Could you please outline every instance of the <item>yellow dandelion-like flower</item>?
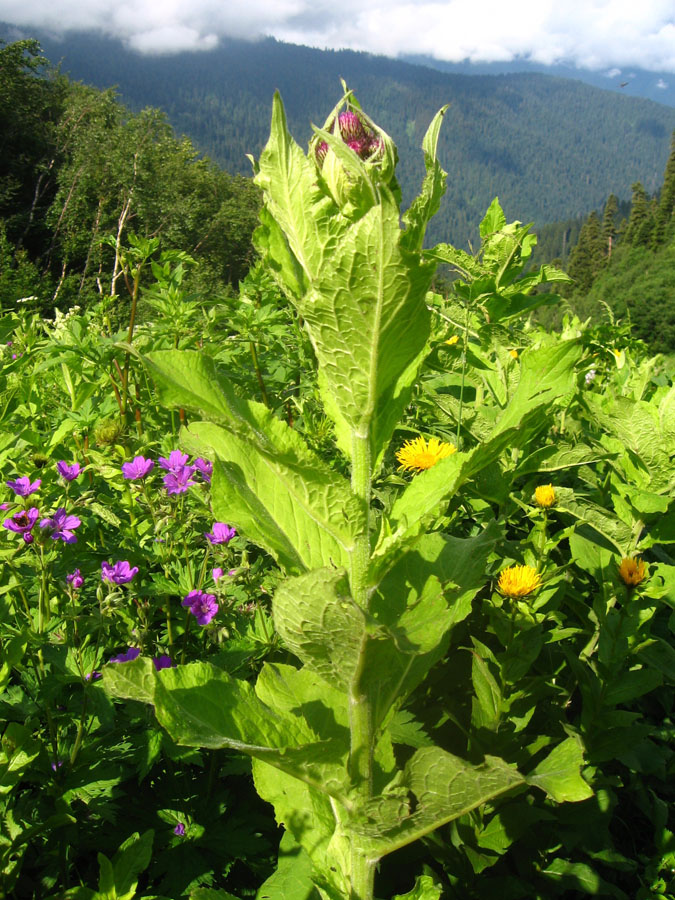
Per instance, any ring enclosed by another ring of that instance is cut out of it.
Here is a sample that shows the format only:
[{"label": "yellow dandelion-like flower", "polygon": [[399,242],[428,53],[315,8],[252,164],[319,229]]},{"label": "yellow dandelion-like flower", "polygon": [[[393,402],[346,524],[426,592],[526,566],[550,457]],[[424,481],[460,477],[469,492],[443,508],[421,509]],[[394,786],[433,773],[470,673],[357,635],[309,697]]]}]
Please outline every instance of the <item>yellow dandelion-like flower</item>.
[{"label": "yellow dandelion-like flower", "polygon": [[535,503],[542,508],[549,508],[555,505],[556,501],[556,495],[552,484],[547,485],[541,485],[536,488],[534,494]]},{"label": "yellow dandelion-like flower", "polygon": [[526,565],[517,565],[503,570],[500,574],[498,584],[499,591],[507,597],[515,599],[529,595],[541,586],[541,578],[538,572],[533,567]]},{"label": "yellow dandelion-like flower", "polygon": [[642,582],[646,576],[646,567],[643,560],[626,557],[622,559],[619,568],[619,575],[627,586],[636,586]]},{"label": "yellow dandelion-like flower", "polygon": [[441,441],[437,438],[431,438],[428,442],[421,436],[407,442],[396,452],[396,458],[400,464],[398,469],[422,471],[431,468],[440,460],[456,452],[456,447],[452,444]]},{"label": "yellow dandelion-like flower", "polygon": [[510,349],[508,352],[514,359],[518,359],[518,351],[515,349]]},{"label": "yellow dandelion-like flower", "polygon": [[612,351],[616,358],[618,359],[621,355],[621,350],[620,350],[616,348],[612,348]]},{"label": "yellow dandelion-like flower", "polygon": [[444,342],[447,345],[452,346],[458,343],[459,339],[459,336],[455,334],[456,335],[452,335],[449,339]]}]

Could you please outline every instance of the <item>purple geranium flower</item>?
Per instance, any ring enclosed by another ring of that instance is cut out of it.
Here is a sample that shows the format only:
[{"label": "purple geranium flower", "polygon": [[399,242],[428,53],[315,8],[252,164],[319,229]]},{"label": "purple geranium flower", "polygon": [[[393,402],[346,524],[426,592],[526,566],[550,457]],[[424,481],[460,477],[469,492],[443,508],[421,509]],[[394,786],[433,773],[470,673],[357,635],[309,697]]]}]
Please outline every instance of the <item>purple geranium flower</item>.
[{"label": "purple geranium flower", "polygon": [[185,466],[185,465],[169,472],[163,479],[168,494],[179,494],[187,491],[189,487],[197,483],[191,479],[195,470],[195,466]]},{"label": "purple geranium flower", "polygon": [[30,533],[36,522],[39,516],[39,511],[37,507],[32,507],[27,510],[22,510],[17,513],[3,522],[3,527],[15,533],[23,535],[25,541],[29,544],[32,540],[32,536]]},{"label": "purple geranium flower", "polygon": [[120,654],[110,659],[110,662],[118,663],[122,663],[135,660],[140,654],[140,648],[129,647],[126,653]]},{"label": "purple geranium flower", "polygon": [[171,656],[164,654],[153,658],[153,663],[157,671],[161,670],[166,668],[175,667],[176,664],[172,661]]},{"label": "purple geranium flower", "polygon": [[226,544],[233,539],[236,534],[236,530],[225,523],[215,522],[212,531],[204,535],[211,544]]},{"label": "purple geranium flower", "polygon": [[[95,670],[85,675],[85,680],[90,681],[99,680],[102,676],[102,672]],[[114,661],[120,661],[118,658]]]},{"label": "purple geranium flower", "polygon": [[195,616],[198,622],[202,626],[208,624],[217,613],[219,608],[215,596],[197,589],[189,592],[182,601],[183,606],[189,607],[189,612]]},{"label": "purple geranium flower", "polygon": [[146,458],[141,455],[137,455],[131,462],[122,463],[122,472],[125,479],[130,480],[137,480],[142,479],[151,471],[154,466],[154,461]]},{"label": "purple geranium flower", "polygon": [[50,529],[52,541],[60,539],[69,544],[75,543],[77,539],[73,531],[82,524],[78,516],[68,515],[64,508],[58,508],[52,517],[40,520],[40,528]]},{"label": "purple geranium flower", "polygon": [[6,484],[19,496],[26,497],[38,490],[41,484],[41,480],[39,479],[32,483],[27,476],[23,476],[11,481],[7,481]]},{"label": "purple geranium flower", "polygon": [[59,473],[64,480],[70,482],[76,479],[79,475],[81,471],[80,465],[76,462],[70,465],[64,461],[58,461],[56,466]]},{"label": "purple geranium flower", "polygon": [[213,469],[213,464],[211,461],[200,458],[196,458],[194,461],[194,466],[200,473],[206,482],[210,483]]},{"label": "purple geranium flower", "polygon": [[83,578],[78,567],[72,574],[67,574],[66,579],[67,582],[75,591],[83,586]]},{"label": "purple geranium flower", "polygon": [[185,467],[188,461],[188,455],[178,450],[173,450],[170,453],[168,458],[159,457],[159,463],[160,467],[170,472],[176,473],[176,471]]},{"label": "purple geranium flower", "polygon": [[112,565],[105,560],[101,565],[102,572],[101,577],[103,582],[119,585],[131,582],[139,570],[137,566],[131,568],[128,561],[120,561],[116,562]]},{"label": "purple geranium flower", "polygon": [[216,582],[225,575],[224,571],[221,567],[217,567],[212,569],[212,575],[214,582]]},{"label": "purple geranium flower", "polygon": [[173,833],[178,836],[184,836],[185,834],[185,825],[182,823],[178,823],[173,830]]}]

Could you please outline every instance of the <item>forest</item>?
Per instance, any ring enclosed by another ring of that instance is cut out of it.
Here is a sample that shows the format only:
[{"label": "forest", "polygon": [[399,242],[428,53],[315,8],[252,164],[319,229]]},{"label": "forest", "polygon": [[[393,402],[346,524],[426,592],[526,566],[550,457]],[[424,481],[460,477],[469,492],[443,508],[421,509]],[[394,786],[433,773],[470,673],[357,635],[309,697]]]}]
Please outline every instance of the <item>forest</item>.
[{"label": "forest", "polygon": [[[174,131],[164,111],[126,108],[111,89],[90,87],[51,67],[34,39],[0,45],[0,813],[0,896],[12,900],[576,900],[675,900],[675,368],[672,346],[672,259],[675,243],[675,146],[652,182],[634,182],[630,203],[610,192],[578,218],[545,228],[540,246],[529,217],[513,221],[495,195],[473,221],[476,237],[468,248],[432,238],[432,222],[461,173],[446,170],[444,129],[453,130],[452,108],[441,101],[414,147],[394,139],[346,82],[321,109],[307,109],[296,139],[280,92],[267,97],[267,138],[250,160],[252,177],[228,173]],[[416,193],[401,183],[418,166]]]}]

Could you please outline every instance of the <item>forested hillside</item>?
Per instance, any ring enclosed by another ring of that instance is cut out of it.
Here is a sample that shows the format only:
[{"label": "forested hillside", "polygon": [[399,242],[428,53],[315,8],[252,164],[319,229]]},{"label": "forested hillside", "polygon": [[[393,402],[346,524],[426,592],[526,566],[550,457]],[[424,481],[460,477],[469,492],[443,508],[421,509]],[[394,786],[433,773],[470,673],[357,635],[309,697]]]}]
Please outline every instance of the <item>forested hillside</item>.
[{"label": "forested hillside", "polygon": [[256,223],[260,196],[249,178],[229,175],[199,155],[188,139],[177,140],[164,114],[152,108],[133,115],[118,102],[111,91],[102,92],[50,72],[35,42],[24,41],[0,47],[0,288],[4,305],[27,298],[42,309],[86,301],[89,296],[114,296],[128,291],[122,277],[121,252],[134,235],[191,255],[199,265],[199,288],[212,293],[238,283],[250,266],[253,253],[250,238]]},{"label": "forested hillside", "polygon": [[340,93],[339,77],[343,77],[372,116],[396,140],[401,161],[398,172],[405,203],[417,191],[423,172],[419,147],[426,128],[439,107],[450,102],[438,154],[449,174],[447,194],[430,230],[429,240],[449,240],[461,246],[476,238],[476,224],[495,195],[499,196],[508,218],[535,222],[535,226],[584,215],[604,202],[610,191],[627,200],[632,184],[639,179],[651,193],[657,187],[668,153],[668,141],[675,124],[675,110],[651,102],[617,95],[577,82],[540,75],[468,76],[447,74],[381,57],[349,52],[321,51],[268,40],[256,43],[229,40],[209,53],[185,53],[163,57],[140,56],[125,49],[121,43],[89,34],[70,35],[65,42],[42,41],[48,56],[74,77],[104,89],[117,84],[123,101],[137,110],[149,105],[163,109],[177,132],[187,134],[195,145],[230,172],[249,174],[248,153],[258,156],[268,131],[272,93],[281,90],[292,132],[300,143],[311,137],[310,122],[320,125]]}]

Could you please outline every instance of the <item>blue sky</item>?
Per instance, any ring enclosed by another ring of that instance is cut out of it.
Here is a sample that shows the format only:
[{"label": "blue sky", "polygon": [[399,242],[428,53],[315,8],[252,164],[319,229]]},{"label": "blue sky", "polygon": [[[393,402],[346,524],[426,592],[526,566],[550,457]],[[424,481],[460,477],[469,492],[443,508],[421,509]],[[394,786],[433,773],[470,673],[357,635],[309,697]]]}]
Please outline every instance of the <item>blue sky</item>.
[{"label": "blue sky", "polygon": [[448,61],[509,61],[519,57],[547,64],[562,62],[599,71],[634,67],[660,72],[675,73],[675,3],[671,0],[456,0],[242,0],[59,0],[0,0],[0,20],[22,27],[37,27],[58,33],[68,29],[97,29],[120,38],[142,53],[163,53],[214,48],[222,36],[254,39],[265,36],[321,48],[362,50],[385,55],[424,54]]}]

